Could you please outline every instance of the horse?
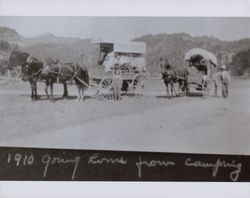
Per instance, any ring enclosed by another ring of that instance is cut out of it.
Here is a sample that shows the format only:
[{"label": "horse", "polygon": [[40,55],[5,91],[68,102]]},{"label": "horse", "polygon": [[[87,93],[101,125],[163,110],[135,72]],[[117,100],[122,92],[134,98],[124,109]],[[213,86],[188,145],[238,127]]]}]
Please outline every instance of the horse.
[{"label": "horse", "polygon": [[[46,84],[45,90],[46,96],[52,100],[53,100],[53,85],[55,76],[58,76],[63,74],[64,73],[57,73],[56,68],[56,66],[48,70],[44,63],[35,58],[31,57],[28,53],[24,52],[17,51],[13,51],[10,56],[8,69],[10,70],[17,66],[21,66],[22,74],[22,80],[27,81],[27,79],[30,83],[31,87],[31,97],[32,101],[36,99],[37,99],[37,88],[36,83],[38,79],[40,79],[45,80]],[[63,97],[67,97],[68,93],[66,81],[74,77],[77,81],[76,85],[82,87],[81,83],[78,82],[84,80],[81,80],[82,74],[81,75],[82,69],[78,69],[78,73],[73,73],[76,75],[74,76],[67,76],[67,80],[63,79],[59,82],[63,83],[64,87],[64,92]],[[52,98],[49,97],[48,91],[48,87],[50,84]],[[89,78],[88,75],[88,71],[87,73],[86,81],[88,85]],[[72,64],[68,64],[68,67],[72,67]],[[70,70],[71,70],[76,68],[70,68]],[[66,74],[62,75],[64,76],[68,74]],[[54,61],[53,64],[55,64]]]},{"label": "horse", "polygon": [[78,89],[78,96],[77,98],[80,102],[80,100],[84,100],[84,89],[88,87],[89,85],[89,76],[88,71],[86,66],[72,63],[62,63],[58,61],[59,62],[52,62],[46,63],[46,64],[42,73],[46,76],[46,86],[45,91],[48,96],[48,88],[50,85],[50,97],[53,101],[53,84],[57,81],[63,83],[65,83],[70,80],[74,80],[76,85]]},{"label": "horse", "polygon": [[[174,83],[177,77],[176,71],[174,69],[169,63],[167,59],[160,58],[160,66],[161,70],[162,78],[166,87],[167,95],[168,98],[173,98],[174,96],[173,97],[174,87]],[[171,96],[169,93],[169,86],[170,84],[170,88]]]},{"label": "horse", "polygon": [[[11,70],[15,67],[20,66],[21,66],[22,76],[22,80],[27,81],[29,81],[31,88],[31,100],[33,101],[37,99],[38,99],[37,90],[37,80],[42,78],[40,74],[42,73],[43,69],[44,63],[35,58],[31,57],[28,53],[15,50],[13,50],[9,58],[9,62],[8,69]],[[64,90],[63,97],[67,97],[68,95],[67,85],[68,84],[64,83]]]},{"label": "horse", "polygon": [[20,66],[21,66],[22,76],[22,80],[27,81],[29,81],[31,88],[31,97],[32,101],[38,98],[37,91],[37,87],[36,82],[39,75],[43,67],[43,63],[39,61],[36,58],[34,62],[29,62],[27,61],[30,56],[28,53],[24,52],[17,51],[13,51],[10,56],[9,61],[8,69],[11,70],[15,67]]},{"label": "horse", "polygon": [[[186,68],[182,67],[177,67],[175,68],[170,65],[167,59],[160,58],[160,64],[162,77],[164,81],[164,83],[166,87],[167,92],[167,96],[172,99],[175,91],[175,95],[178,95],[174,87],[174,84],[177,83],[183,94],[186,90],[187,86],[187,81],[188,71]],[[171,95],[169,95],[169,86],[170,84],[170,89]]]}]

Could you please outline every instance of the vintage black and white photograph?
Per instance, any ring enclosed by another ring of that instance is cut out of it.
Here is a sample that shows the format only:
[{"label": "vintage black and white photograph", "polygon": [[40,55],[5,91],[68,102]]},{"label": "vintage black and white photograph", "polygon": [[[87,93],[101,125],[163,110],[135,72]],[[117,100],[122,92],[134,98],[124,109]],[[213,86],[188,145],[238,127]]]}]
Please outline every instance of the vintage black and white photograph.
[{"label": "vintage black and white photograph", "polygon": [[79,17],[54,16],[48,17],[0,16],[0,65],[1,72],[0,79],[0,146],[9,146],[49,148],[89,149],[196,153],[241,154],[250,154],[250,126],[249,122],[250,112],[250,58],[250,18],[218,17]]},{"label": "vintage black and white photograph", "polygon": [[[45,0],[41,1],[17,0],[0,0],[0,168],[0,197],[6,198],[39,197],[132,197],[183,197],[220,198],[249,197],[249,184],[241,181],[249,181],[249,114],[250,70],[249,66],[250,34],[249,2],[245,0],[238,1],[158,0],[104,0],[76,0]],[[170,181],[204,181],[202,182],[168,182]],[[221,181],[242,182],[237,184],[227,183]],[[167,182],[147,182],[149,181],[169,181]],[[141,181],[139,182],[120,182],[122,181]]]}]

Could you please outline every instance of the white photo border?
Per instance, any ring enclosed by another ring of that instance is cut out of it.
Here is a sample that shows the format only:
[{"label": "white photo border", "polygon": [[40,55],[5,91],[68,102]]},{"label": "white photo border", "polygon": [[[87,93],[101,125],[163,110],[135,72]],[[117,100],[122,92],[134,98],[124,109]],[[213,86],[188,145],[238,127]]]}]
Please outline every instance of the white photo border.
[{"label": "white photo border", "polygon": [[[0,0],[0,16],[184,16],[189,17],[193,16],[198,17],[250,17],[250,0]],[[106,197],[112,198],[123,197],[129,198],[134,197],[139,198],[156,197],[154,198],[163,197],[180,198],[184,196],[188,198],[191,197],[198,198],[248,198],[250,195],[250,183],[240,183],[234,184],[230,183],[182,182],[174,183],[176,182],[133,182],[131,183],[125,182],[36,182],[0,182],[0,198],[28,198],[35,197],[39,198],[56,197],[70,197],[75,198],[79,197],[83,198]]]}]

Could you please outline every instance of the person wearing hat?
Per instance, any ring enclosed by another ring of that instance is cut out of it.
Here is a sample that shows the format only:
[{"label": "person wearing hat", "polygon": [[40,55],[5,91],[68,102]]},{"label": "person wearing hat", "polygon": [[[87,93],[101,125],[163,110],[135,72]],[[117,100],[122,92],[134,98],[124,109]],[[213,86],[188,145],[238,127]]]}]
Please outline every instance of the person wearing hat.
[{"label": "person wearing hat", "polygon": [[231,79],[229,74],[227,70],[226,71],[226,66],[224,65],[222,65],[221,70],[221,76],[222,90],[222,94],[223,98],[224,98],[228,97],[229,91],[228,92],[230,81],[231,83]]}]

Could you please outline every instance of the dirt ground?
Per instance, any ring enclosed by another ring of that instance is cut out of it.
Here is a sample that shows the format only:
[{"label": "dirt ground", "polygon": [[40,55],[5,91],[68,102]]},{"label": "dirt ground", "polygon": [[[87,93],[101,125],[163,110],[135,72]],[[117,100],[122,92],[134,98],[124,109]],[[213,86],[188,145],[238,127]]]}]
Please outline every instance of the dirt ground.
[{"label": "dirt ground", "polygon": [[[29,84],[25,82],[0,80],[0,146],[40,147],[82,149],[128,150],[141,151],[180,152],[209,153],[244,154],[250,154],[250,80],[233,80],[230,90],[230,96],[226,100],[221,97],[178,97],[172,100],[167,99],[163,83],[159,80],[151,80],[147,81],[145,90],[143,96],[123,96],[122,101],[104,100],[99,100],[95,98],[87,97],[84,102],[76,102],[76,88],[70,85],[69,89],[70,99],[59,99],[63,92],[61,84],[55,87],[58,100],[54,103],[49,101],[44,96],[39,100],[33,103],[30,99],[30,91]],[[38,94],[44,94],[44,84],[39,84]],[[87,91],[86,95],[91,95],[91,91]]]}]

